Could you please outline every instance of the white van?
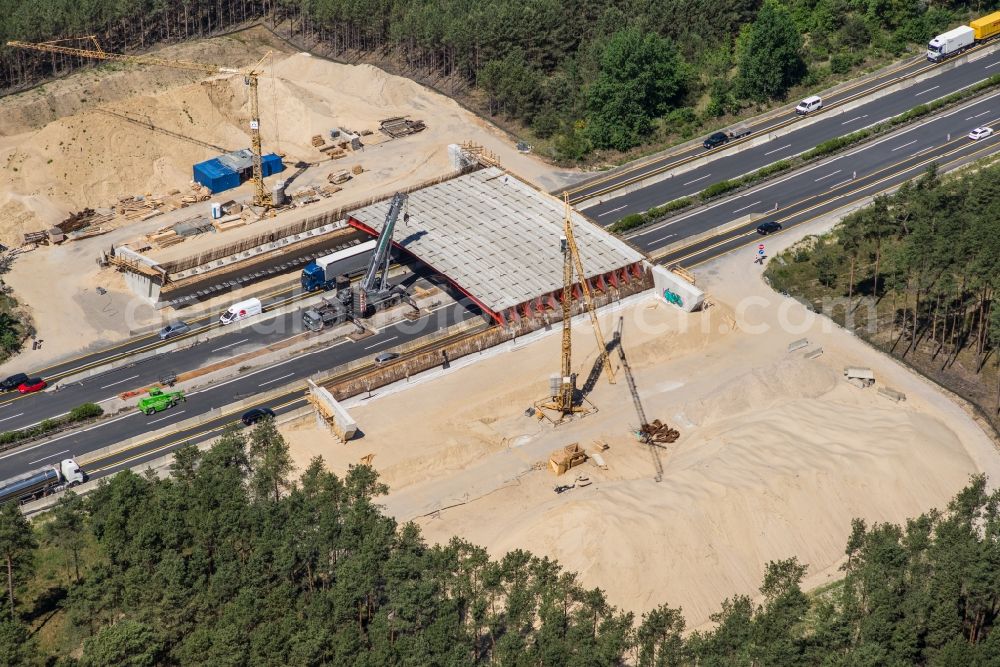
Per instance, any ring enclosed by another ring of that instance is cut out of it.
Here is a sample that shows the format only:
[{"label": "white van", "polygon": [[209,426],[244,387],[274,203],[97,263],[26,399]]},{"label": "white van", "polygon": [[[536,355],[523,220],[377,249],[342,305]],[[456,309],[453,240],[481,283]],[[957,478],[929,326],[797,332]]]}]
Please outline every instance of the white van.
[{"label": "white van", "polygon": [[252,298],[234,304],[225,312],[220,316],[220,323],[224,325],[234,322],[262,313],[262,306],[261,301],[257,298]]},{"label": "white van", "polygon": [[811,96],[802,100],[797,106],[795,110],[797,114],[804,115],[822,108],[822,99],[818,96]]}]

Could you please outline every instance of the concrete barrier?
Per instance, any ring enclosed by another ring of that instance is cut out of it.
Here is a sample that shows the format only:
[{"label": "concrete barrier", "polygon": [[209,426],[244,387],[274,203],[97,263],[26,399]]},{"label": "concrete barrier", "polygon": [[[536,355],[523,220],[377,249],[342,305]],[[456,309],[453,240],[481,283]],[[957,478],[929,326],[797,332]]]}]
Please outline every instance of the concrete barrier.
[{"label": "concrete barrier", "polygon": [[807,346],[809,342],[807,338],[803,338],[789,343],[788,348],[788,352],[792,352],[798,350]]},{"label": "concrete barrier", "polygon": [[888,387],[881,387],[876,390],[878,394],[897,402],[906,400],[906,397],[904,393],[897,391]]}]

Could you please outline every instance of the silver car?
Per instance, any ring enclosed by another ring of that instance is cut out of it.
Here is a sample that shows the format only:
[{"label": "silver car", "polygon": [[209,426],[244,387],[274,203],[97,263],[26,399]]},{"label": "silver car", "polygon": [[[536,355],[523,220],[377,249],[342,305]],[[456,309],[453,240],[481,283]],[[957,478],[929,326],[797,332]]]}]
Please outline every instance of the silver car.
[{"label": "silver car", "polygon": [[189,325],[182,321],[172,323],[160,330],[159,335],[160,340],[164,340],[187,333],[190,329]]}]

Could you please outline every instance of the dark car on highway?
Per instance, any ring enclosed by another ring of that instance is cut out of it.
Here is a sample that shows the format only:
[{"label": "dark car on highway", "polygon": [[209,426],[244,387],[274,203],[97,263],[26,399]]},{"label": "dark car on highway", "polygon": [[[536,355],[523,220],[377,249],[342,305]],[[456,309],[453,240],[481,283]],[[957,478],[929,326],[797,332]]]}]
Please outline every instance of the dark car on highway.
[{"label": "dark car on highway", "polygon": [[779,222],[770,221],[761,224],[757,226],[756,230],[759,234],[763,235],[767,235],[781,230],[782,226]]},{"label": "dark car on highway", "polygon": [[265,418],[275,418],[275,414],[274,411],[266,407],[262,407],[260,408],[253,408],[242,415],[241,420],[244,425],[250,426]]},{"label": "dark car on highway", "polygon": [[29,380],[29,377],[23,373],[18,373],[8,377],[0,383],[0,390],[5,391],[13,391],[18,389],[19,385]]},{"label": "dark car on highway", "polygon": [[722,145],[729,141],[729,136],[723,132],[716,132],[705,139],[703,143],[704,148],[708,149],[712,149]]}]

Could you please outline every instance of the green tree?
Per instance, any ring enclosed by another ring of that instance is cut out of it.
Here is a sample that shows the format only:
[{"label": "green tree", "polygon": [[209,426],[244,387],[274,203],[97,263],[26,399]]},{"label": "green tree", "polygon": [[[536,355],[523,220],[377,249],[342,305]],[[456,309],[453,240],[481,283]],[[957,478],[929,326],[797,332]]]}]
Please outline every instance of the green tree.
[{"label": "green tree", "polygon": [[79,664],[83,667],[105,667],[109,665],[132,667],[151,667],[160,663],[163,650],[162,642],[153,629],[147,625],[133,620],[126,619],[104,628],[94,637],[87,639],[84,643],[84,652]]},{"label": "green tree", "polygon": [[782,98],[791,86],[799,82],[807,69],[801,55],[802,37],[789,12],[774,0],[766,0],[758,13],[756,20],[742,32],[738,41],[737,54],[738,70],[737,87],[743,97],[759,102]]},{"label": "green tree", "polygon": [[82,498],[73,491],[68,489],[59,499],[52,511],[49,520],[44,526],[43,533],[46,541],[65,553],[69,553],[72,557],[72,566],[75,577],[74,582],[79,585],[80,579],[80,552],[86,546],[85,517]]},{"label": "green tree", "polygon": [[627,28],[613,34],[601,53],[599,74],[587,93],[588,136],[596,147],[626,150],[638,144],[652,130],[652,120],[665,114],[677,103],[686,90],[686,70],[680,56],[672,42],[651,33],[644,33],[637,29]]},{"label": "green tree", "polygon": [[19,667],[40,664],[38,650],[35,640],[29,633],[27,627],[18,621],[10,620],[2,620],[0,624],[0,664],[10,667]]},{"label": "green tree", "polygon": [[17,504],[8,502],[0,506],[0,553],[6,572],[10,619],[16,620],[15,603],[15,591],[27,582],[34,572],[35,562],[35,550],[38,545],[31,525],[24,516]]},{"label": "green tree", "polygon": [[276,502],[280,499],[281,491],[289,487],[289,477],[293,467],[287,443],[278,431],[273,418],[266,418],[257,423],[251,434],[249,445],[249,458],[253,473],[252,485],[258,497],[265,498],[269,496]]}]

